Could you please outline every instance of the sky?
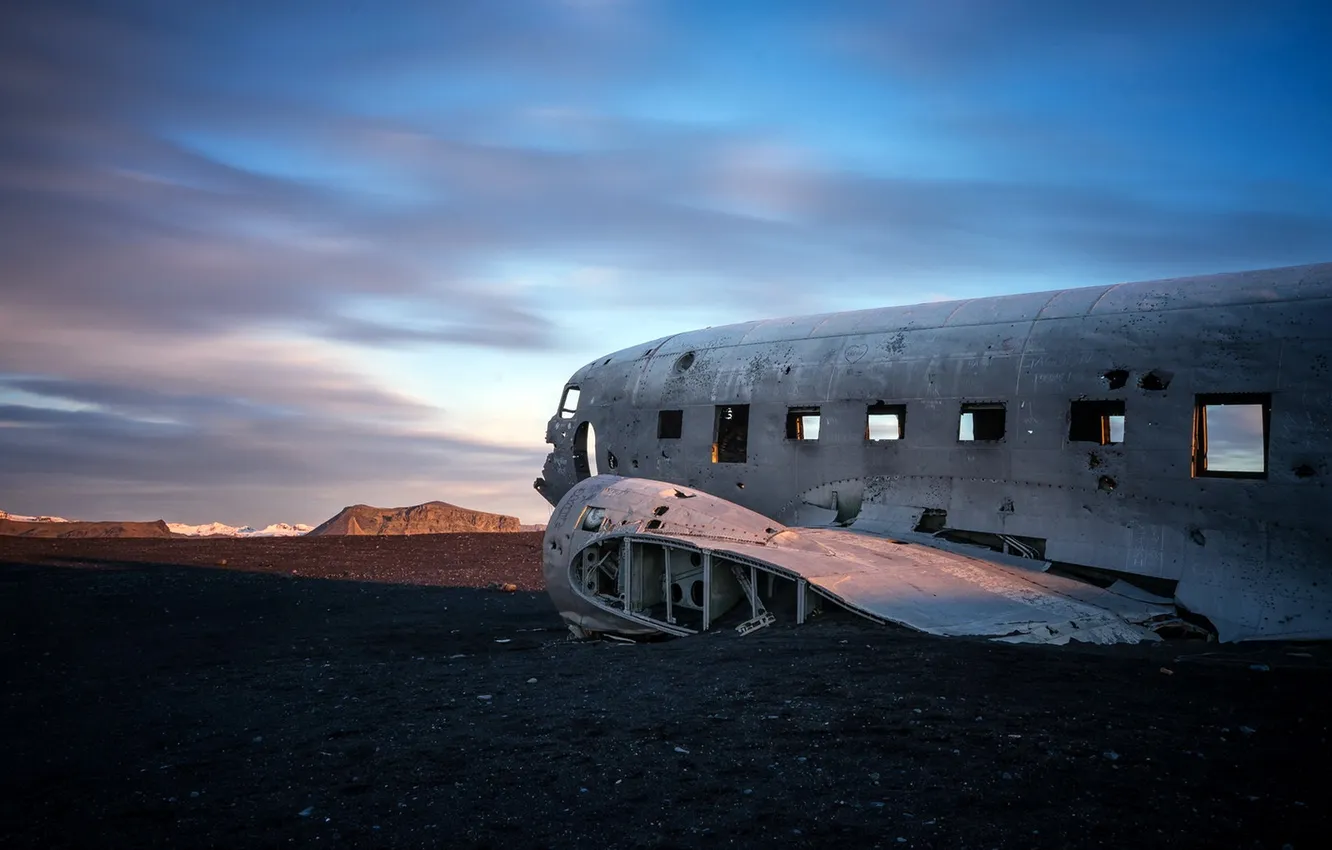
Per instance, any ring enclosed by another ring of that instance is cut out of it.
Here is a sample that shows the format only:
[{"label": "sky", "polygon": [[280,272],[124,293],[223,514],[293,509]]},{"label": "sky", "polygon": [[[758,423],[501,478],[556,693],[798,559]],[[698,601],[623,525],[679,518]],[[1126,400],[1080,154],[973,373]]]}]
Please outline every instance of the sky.
[{"label": "sky", "polygon": [[157,0],[47,0],[0,11],[0,508],[14,513],[242,525],[322,521],[347,504],[408,505],[434,499],[544,522],[550,509],[531,487],[545,456],[544,432],[567,376],[598,355],[678,331],[768,317],[1332,260],[1332,6],[1315,2],[979,0],[675,3],[646,0],[241,0],[212,4]]}]

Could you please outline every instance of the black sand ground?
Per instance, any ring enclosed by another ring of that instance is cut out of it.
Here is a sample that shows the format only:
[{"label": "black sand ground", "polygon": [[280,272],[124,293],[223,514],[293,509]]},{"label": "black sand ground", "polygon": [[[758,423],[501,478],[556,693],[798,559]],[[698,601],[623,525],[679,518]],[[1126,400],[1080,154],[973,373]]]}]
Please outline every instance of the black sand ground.
[{"label": "black sand ground", "polygon": [[[411,562],[433,585],[475,583],[488,574],[532,588],[538,581],[536,537],[510,534],[491,539],[499,566],[483,570],[487,543],[440,538],[335,544],[312,541],[0,541],[0,846],[7,847],[576,847],[739,846],[1324,848],[1330,846],[1328,805],[1330,664],[1324,647],[1223,648],[1192,641],[1138,649],[1031,648],[924,637],[835,615],[802,627],[776,627],[741,638],[727,632],[651,645],[571,644],[544,594],[312,577],[316,572],[397,575]],[[203,566],[221,551],[229,566]]]}]

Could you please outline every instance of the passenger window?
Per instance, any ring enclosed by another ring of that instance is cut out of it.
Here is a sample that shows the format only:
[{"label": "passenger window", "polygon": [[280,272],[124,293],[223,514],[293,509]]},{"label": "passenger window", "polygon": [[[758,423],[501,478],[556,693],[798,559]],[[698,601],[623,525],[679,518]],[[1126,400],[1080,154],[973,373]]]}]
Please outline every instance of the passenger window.
[{"label": "passenger window", "polygon": [[786,422],[786,438],[790,440],[818,440],[820,431],[820,407],[804,407],[788,408]]},{"label": "passenger window", "polygon": [[1003,439],[1005,432],[1005,407],[1003,403],[970,403],[961,405],[958,441],[998,441]]},{"label": "passenger window", "polygon": [[888,405],[880,403],[867,406],[867,417],[865,433],[865,439],[869,441],[894,440],[904,439],[905,421],[905,405]]},{"label": "passenger window", "polygon": [[1198,477],[1266,478],[1267,461],[1270,419],[1270,394],[1210,394],[1196,396],[1193,474]]},{"label": "passenger window", "polygon": [[682,410],[661,410],[658,417],[658,439],[680,439],[682,435]]},{"label": "passenger window", "polygon": [[560,403],[559,416],[562,419],[572,419],[575,415],[577,410],[580,394],[580,390],[578,386],[570,386],[565,388],[564,394]]},{"label": "passenger window", "polygon": [[749,413],[749,405],[718,405],[715,409],[715,422],[712,461],[716,463],[747,463],[747,432]]},{"label": "passenger window", "polygon": [[1068,441],[1093,442],[1103,445],[1122,443],[1124,438],[1125,404],[1124,400],[1075,400],[1070,403],[1070,423]]}]

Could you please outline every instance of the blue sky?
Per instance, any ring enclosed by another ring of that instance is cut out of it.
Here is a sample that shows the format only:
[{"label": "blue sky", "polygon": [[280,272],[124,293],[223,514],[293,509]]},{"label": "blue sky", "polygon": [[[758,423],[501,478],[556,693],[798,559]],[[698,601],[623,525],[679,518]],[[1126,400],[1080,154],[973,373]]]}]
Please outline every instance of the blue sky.
[{"label": "blue sky", "polygon": [[599,354],[675,331],[769,316],[1332,260],[1332,63],[1325,48],[1332,16],[1324,2],[1060,2],[1056,0],[668,3],[643,0],[524,0],[520,2],[80,2],[6,9],[0,40],[0,507],[16,513],[225,523],[319,522],[346,504],[403,505],[438,499],[542,521],[549,510],[531,488],[544,456],[543,431],[567,375]]}]

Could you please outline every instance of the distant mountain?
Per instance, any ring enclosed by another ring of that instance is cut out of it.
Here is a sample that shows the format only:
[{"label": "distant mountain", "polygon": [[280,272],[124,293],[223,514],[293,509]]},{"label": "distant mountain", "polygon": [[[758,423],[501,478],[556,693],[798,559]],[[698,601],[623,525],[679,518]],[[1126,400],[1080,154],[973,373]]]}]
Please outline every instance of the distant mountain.
[{"label": "distant mountain", "polygon": [[153,522],[83,522],[63,520],[35,521],[22,521],[6,518],[0,520],[0,535],[45,538],[169,538],[173,537],[166,523],[160,520]]},{"label": "distant mountain", "polygon": [[[347,507],[317,528],[304,524],[275,523],[259,529],[249,526],[237,527],[218,522],[195,525],[171,522],[81,522],[58,517],[18,515],[0,511],[0,534],[47,537],[175,537],[179,538],[226,537],[238,538],[313,535],[399,535],[468,532],[499,532],[544,531],[545,524],[524,525],[515,517],[462,508],[448,503],[435,501],[411,507],[387,508],[358,505]],[[62,534],[56,527],[70,526]],[[162,535],[158,526],[167,531]]]},{"label": "distant mountain", "polygon": [[0,509],[0,520],[11,520],[19,522],[45,522],[62,523],[71,522],[70,520],[59,517],[49,516],[28,516],[11,514]]},{"label": "distant mountain", "polygon": [[[170,537],[255,537],[298,536],[309,532],[312,527],[304,524],[275,523],[258,530],[249,526],[237,527],[216,522],[200,525],[192,525],[180,523],[164,523]],[[18,523],[63,524],[106,527],[121,526],[135,532],[127,534],[81,534],[73,533],[77,529],[66,529],[67,533],[62,535],[53,530],[41,530],[23,536],[57,537],[62,536],[74,537],[83,536],[123,536],[148,537],[162,536],[155,533],[143,533],[139,526],[154,526],[158,523],[135,522],[121,523],[103,522],[89,523],[48,516],[26,516],[0,511],[0,522],[9,521]],[[14,534],[14,531],[0,531],[0,534]]]},{"label": "distant mountain", "polygon": [[462,508],[445,502],[434,501],[410,507],[384,508],[362,505],[348,506],[327,521],[308,533],[313,536],[324,535],[403,535],[472,532],[517,532],[523,529],[518,518]]},{"label": "distant mountain", "polygon": [[299,536],[307,533],[312,529],[311,525],[280,523],[272,524],[262,529],[256,529],[250,526],[234,527],[217,522],[201,525],[190,525],[178,523],[167,523],[169,528],[174,536],[189,537],[254,537]]}]

